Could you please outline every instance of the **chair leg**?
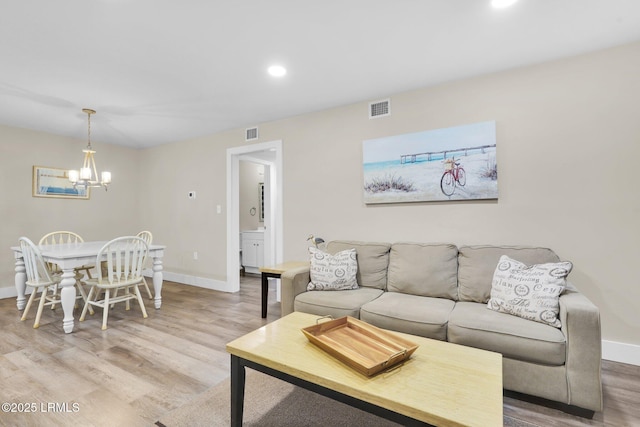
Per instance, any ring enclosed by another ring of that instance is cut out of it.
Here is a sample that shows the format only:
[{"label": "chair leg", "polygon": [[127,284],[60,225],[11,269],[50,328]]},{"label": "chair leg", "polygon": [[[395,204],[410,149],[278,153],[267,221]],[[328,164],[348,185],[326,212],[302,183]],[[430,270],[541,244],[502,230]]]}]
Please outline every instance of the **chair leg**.
[{"label": "chair leg", "polygon": [[37,292],[39,288],[40,287],[37,287],[33,288],[32,292],[25,307],[23,311],[23,316],[22,314],[21,321],[22,321],[26,320],[28,312],[33,302],[35,301]]},{"label": "chair leg", "polygon": [[105,292],[105,296],[103,310],[103,317],[102,330],[106,330],[107,328],[107,322],[108,314],[110,307],[109,308],[110,289],[106,289]]},{"label": "chair leg", "polygon": [[[115,288],[112,297],[115,298],[118,296],[119,290],[121,288]],[[112,303],[110,308],[113,309],[115,307],[115,303]]]},{"label": "chair leg", "polygon": [[[55,299],[58,294],[58,284],[55,284],[53,288],[53,292],[54,298]],[[51,306],[51,310],[55,310],[56,306],[56,303],[54,302],[52,302]]]},{"label": "chair leg", "polygon": [[152,294],[146,280],[145,276],[142,276],[144,286],[145,286],[149,299],[152,300],[153,298]]},{"label": "chair leg", "polygon": [[89,308],[91,308],[91,314],[94,314],[93,309],[89,306],[91,306],[90,302],[96,288],[96,286],[91,286],[89,293],[85,301],[85,304],[82,311],[79,321],[84,321],[85,319],[86,314]]},{"label": "chair leg", "polygon": [[35,329],[39,328],[39,324],[43,310],[46,300],[46,295],[48,292],[48,288],[46,285],[41,292],[40,301],[37,312],[33,328]]},{"label": "chair leg", "polygon": [[148,317],[145,306],[139,289],[139,285],[135,285],[134,287],[137,299],[140,306],[143,314],[143,318],[147,318]]},{"label": "chair leg", "polygon": [[[87,298],[86,291],[85,293],[84,287],[81,281],[76,281],[76,286],[84,302],[84,306],[86,306]],[[94,309],[90,306],[88,308],[89,312],[92,316],[94,313]]]},{"label": "chair leg", "polygon": [[126,287],[125,289],[124,287],[125,297],[127,297],[125,301],[125,311],[129,311],[130,309],[130,298],[129,300],[131,293],[131,287]]}]

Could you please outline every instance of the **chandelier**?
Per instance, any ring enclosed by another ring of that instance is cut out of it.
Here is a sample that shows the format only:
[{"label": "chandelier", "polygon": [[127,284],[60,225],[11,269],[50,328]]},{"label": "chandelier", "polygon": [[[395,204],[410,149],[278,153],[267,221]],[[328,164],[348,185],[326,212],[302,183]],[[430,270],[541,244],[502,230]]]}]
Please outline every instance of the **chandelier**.
[{"label": "chandelier", "polygon": [[78,187],[82,188],[95,187],[104,187],[106,192],[111,181],[111,173],[106,171],[102,172],[100,181],[98,181],[98,175],[94,158],[95,150],[92,149],[91,142],[91,115],[96,113],[96,111],[91,109],[86,108],[82,110],[88,117],[88,143],[86,149],[83,150],[84,156],[84,160],[82,168],[79,170],[69,170],[69,179],[73,184],[74,188]]}]

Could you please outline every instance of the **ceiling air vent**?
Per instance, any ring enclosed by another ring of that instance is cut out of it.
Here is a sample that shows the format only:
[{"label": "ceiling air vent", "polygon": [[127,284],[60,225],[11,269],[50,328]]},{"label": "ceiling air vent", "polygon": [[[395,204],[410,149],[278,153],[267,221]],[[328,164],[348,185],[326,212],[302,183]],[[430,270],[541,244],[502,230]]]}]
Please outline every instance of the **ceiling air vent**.
[{"label": "ceiling air vent", "polygon": [[245,141],[250,141],[258,139],[258,127],[253,127],[255,128],[250,128],[246,129]]},{"label": "ceiling air vent", "polygon": [[390,115],[390,98],[385,100],[377,101],[369,103],[369,119],[375,118],[382,117]]}]

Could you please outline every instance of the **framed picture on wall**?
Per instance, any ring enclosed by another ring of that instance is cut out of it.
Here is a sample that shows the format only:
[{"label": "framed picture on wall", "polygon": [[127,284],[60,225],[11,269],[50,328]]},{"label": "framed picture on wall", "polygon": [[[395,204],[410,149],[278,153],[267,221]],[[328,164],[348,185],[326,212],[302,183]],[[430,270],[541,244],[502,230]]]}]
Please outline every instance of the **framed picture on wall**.
[{"label": "framed picture on wall", "polygon": [[496,156],[496,127],[494,121],[484,122],[368,140],[363,141],[363,153],[364,203],[369,204],[494,199],[498,199],[498,174]]},{"label": "framed picture on wall", "polygon": [[90,199],[90,188],[74,188],[68,177],[68,170],[58,168],[42,166],[33,166],[32,197],[64,198],[77,199]]}]

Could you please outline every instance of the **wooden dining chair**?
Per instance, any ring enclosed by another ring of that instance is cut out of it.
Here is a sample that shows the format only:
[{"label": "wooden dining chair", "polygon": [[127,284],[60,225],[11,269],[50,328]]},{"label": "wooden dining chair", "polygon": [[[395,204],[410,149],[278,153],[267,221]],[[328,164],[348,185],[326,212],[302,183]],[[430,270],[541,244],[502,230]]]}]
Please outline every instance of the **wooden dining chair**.
[{"label": "wooden dining chair", "polygon": [[[33,289],[22,314],[21,321],[25,321],[33,303],[38,299],[39,302],[33,328],[38,328],[40,323],[41,316],[45,305],[52,305],[60,302],[57,296],[56,288],[61,280],[61,276],[53,274],[48,265],[44,260],[39,249],[31,240],[26,237],[20,237],[19,242],[25,267],[26,277],[26,285],[32,287]],[[40,296],[37,295],[40,291]]]},{"label": "wooden dining chair", "polygon": [[[74,244],[84,242],[83,238],[75,232],[67,231],[54,231],[43,236],[38,243],[39,246],[47,245]],[[77,273],[82,273],[88,278],[92,277],[90,270],[95,266],[92,265],[86,265],[75,269]],[[53,264],[51,270],[55,272],[59,270],[57,265]]]},{"label": "wooden dining chair", "polygon": [[[138,233],[136,236],[142,238],[147,244],[149,246],[152,244],[153,236],[151,232],[146,230]],[[143,284],[145,288],[149,298],[150,300],[154,299],[146,280],[146,278],[143,274]],[[117,289],[114,294],[114,296],[117,296]]]},{"label": "wooden dining chair", "polygon": [[140,291],[139,285],[143,283],[142,269],[148,254],[148,244],[141,238],[134,236],[124,236],[109,241],[99,251],[96,258],[96,269],[98,277],[87,280],[87,284],[91,286],[88,297],[79,320],[84,322],[87,310],[91,305],[103,308],[103,314],[102,331],[107,329],[108,311],[117,303],[126,302],[126,310],[130,310],[130,300],[138,300],[144,319],[148,317]]},{"label": "wooden dining chair", "polygon": [[[138,233],[137,236],[138,237],[142,238],[147,244],[149,246],[152,244],[153,236],[151,232],[146,230]],[[143,283],[146,289],[149,299],[153,299],[153,297],[145,277],[143,275]]]},{"label": "wooden dining chair", "polygon": [[[84,242],[83,238],[75,232],[67,231],[54,231],[43,236],[38,243],[39,246],[48,245],[71,245]],[[91,278],[92,276],[90,270],[95,267],[92,265],[85,265],[74,269],[76,276],[76,284],[79,294],[76,298],[78,299],[82,298],[83,302],[86,302],[87,295],[84,288],[83,278]],[[51,272],[55,275],[61,275],[62,272],[56,263],[47,263]],[[56,286],[54,290],[57,296],[58,287]],[[55,309],[55,303],[51,304],[51,308]],[[93,314],[93,310],[91,307],[91,314]]]}]

